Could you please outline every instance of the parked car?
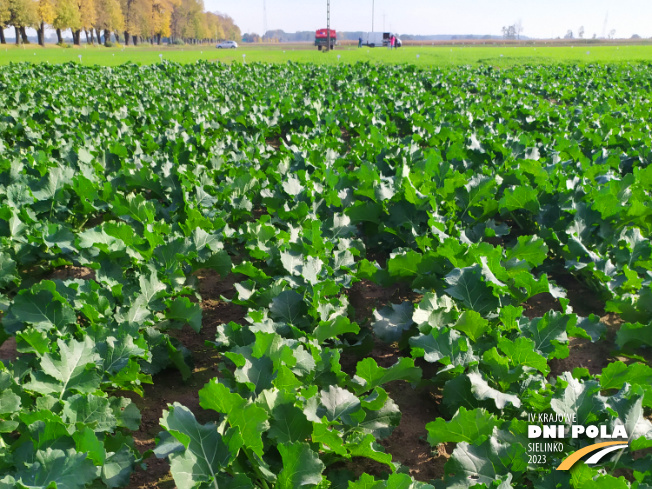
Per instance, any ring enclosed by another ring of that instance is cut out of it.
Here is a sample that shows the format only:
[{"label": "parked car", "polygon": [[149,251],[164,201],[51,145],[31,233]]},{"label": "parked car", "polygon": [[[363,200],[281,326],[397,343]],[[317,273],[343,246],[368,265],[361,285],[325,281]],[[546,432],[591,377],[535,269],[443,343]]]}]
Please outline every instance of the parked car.
[{"label": "parked car", "polygon": [[369,33],[364,33],[361,37],[362,40],[361,45],[371,47],[381,47],[379,46],[387,47],[389,44],[391,36],[394,35],[396,42],[395,47],[402,47],[402,41],[397,35],[390,32],[367,32]]},{"label": "parked car", "polygon": [[234,41],[223,41],[219,43],[215,46],[219,49],[234,49],[238,47],[237,43]]}]

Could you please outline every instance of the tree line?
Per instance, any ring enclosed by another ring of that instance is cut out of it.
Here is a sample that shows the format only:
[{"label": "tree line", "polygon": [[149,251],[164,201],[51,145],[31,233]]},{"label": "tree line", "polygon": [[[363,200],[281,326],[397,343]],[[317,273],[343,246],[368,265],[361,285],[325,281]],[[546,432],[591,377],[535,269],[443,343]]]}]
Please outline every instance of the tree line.
[{"label": "tree line", "polygon": [[6,44],[3,28],[14,27],[16,35],[16,44],[29,43],[26,28],[34,28],[37,32],[38,43],[43,46],[45,42],[45,28],[51,28],[56,31],[59,44],[63,44],[63,32],[70,28],[74,44],[80,45],[83,32],[87,43],[110,44],[114,40],[125,44],[145,42],[161,44],[164,37],[175,43],[197,43],[227,39],[240,40],[240,29],[228,15],[205,12],[203,0],[0,0],[0,44]]}]

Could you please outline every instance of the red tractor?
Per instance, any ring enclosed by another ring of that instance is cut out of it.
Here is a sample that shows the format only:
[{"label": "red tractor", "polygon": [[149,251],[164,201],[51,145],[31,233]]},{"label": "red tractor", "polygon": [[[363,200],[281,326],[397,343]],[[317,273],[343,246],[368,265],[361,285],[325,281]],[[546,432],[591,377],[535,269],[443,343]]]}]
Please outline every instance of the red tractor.
[{"label": "red tractor", "polygon": [[315,44],[318,48],[318,50],[322,50],[323,46],[324,48],[332,50],[336,44],[336,31],[330,28],[330,47],[329,44],[329,29],[320,29],[316,31],[315,38]]}]

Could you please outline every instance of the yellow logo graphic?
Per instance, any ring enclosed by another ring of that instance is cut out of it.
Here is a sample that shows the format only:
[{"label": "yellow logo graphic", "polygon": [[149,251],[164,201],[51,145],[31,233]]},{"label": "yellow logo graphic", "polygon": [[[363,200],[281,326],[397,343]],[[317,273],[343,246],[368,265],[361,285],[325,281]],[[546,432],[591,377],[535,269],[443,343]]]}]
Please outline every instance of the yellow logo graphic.
[{"label": "yellow logo graphic", "polygon": [[594,454],[586,461],[587,464],[594,464],[599,462],[604,456],[613,451],[628,447],[628,444],[621,441],[615,441],[613,442],[605,442],[593,444],[583,448],[575,452],[562,461],[562,462],[557,468],[557,470],[568,470],[580,459],[585,455],[598,451]]}]

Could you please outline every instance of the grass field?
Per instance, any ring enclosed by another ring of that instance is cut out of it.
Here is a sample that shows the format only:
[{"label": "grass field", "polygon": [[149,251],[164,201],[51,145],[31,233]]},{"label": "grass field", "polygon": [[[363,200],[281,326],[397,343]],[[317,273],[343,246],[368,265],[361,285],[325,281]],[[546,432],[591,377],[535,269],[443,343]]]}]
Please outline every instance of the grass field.
[{"label": "grass field", "polygon": [[652,62],[652,45],[597,46],[593,45],[551,46],[412,46],[391,51],[383,48],[358,48],[354,46],[343,46],[329,53],[320,52],[306,44],[290,44],[267,46],[243,46],[235,50],[218,50],[211,45],[174,48],[165,46],[121,47],[112,48],[98,47],[61,48],[52,46],[44,48],[33,45],[19,47],[8,45],[0,47],[0,65],[19,62],[56,63],[76,62],[113,66],[130,62],[146,64],[156,63],[161,59],[183,63],[193,62],[201,59],[226,62],[264,62],[281,63],[286,61],[322,63],[348,63],[363,62],[400,64],[409,63],[424,66],[474,65],[481,63],[502,66],[531,63],[535,64],[564,63]]}]

